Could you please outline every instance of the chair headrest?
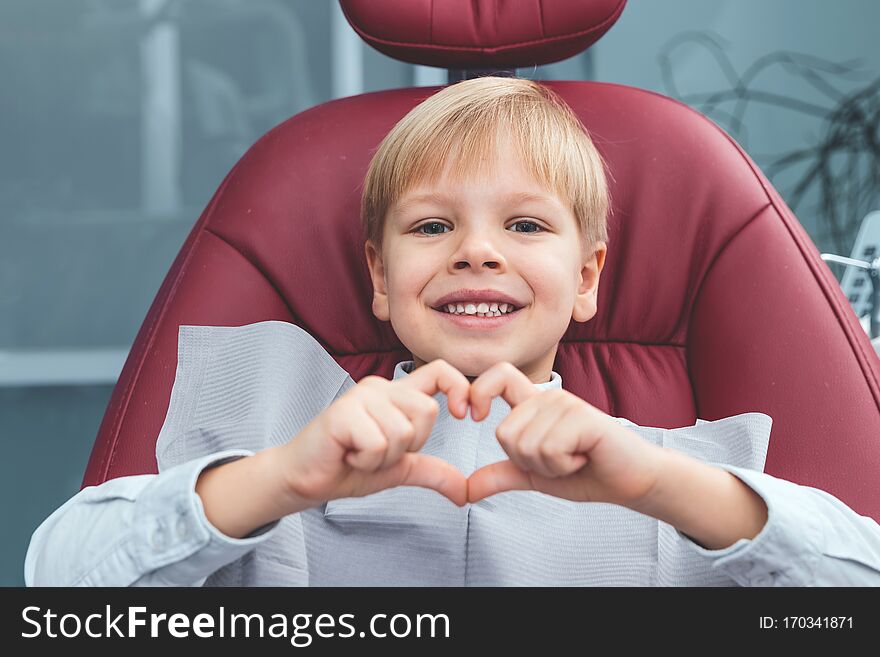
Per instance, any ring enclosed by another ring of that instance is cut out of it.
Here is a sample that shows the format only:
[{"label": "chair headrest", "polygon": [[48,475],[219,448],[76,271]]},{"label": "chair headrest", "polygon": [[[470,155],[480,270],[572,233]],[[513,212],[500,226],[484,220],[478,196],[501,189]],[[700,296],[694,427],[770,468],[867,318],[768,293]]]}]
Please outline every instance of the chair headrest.
[{"label": "chair headrest", "polygon": [[455,69],[523,68],[547,64],[572,57],[595,43],[617,21],[627,0],[580,0],[572,2],[543,2],[539,0],[445,0],[441,2],[404,0],[339,0],[346,18],[357,33],[371,46],[390,57],[409,63]]}]

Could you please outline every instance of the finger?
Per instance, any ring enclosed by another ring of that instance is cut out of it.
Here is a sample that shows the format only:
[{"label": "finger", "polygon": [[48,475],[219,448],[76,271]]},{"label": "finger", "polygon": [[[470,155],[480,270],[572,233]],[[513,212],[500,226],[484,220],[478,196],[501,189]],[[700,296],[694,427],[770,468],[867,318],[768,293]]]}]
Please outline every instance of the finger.
[{"label": "finger", "polygon": [[557,420],[554,426],[548,433],[547,438],[542,445],[542,457],[545,465],[553,478],[565,477],[579,471],[589,460],[589,455],[585,452],[580,450],[583,416],[579,413],[576,405],[570,405]]},{"label": "finger", "polygon": [[[542,406],[521,431],[521,436],[516,445],[521,461],[526,464],[527,469],[549,478],[556,476],[557,467],[553,457],[563,447],[564,441],[559,438],[564,432],[571,433],[570,428],[560,421],[567,413],[570,407],[557,397],[555,404],[552,400],[546,405]],[[542,399],[548,396],[543,394]]]},{"label": "finger", "polygon": [[373,417],[369,414],[361,403],[356,403],[351,406],[347,425],[348,429],[346,435],[342,437],[343,443],[351,450],[345,456],[345,461],[352,467],[367,472],[375,472],[381,464],[387,447],[387,441],[382,430]]},{"label": "finger", "polygon": [[541,410],[537,404],[527,403],[514,407],[508,415],[500,422],[496,428],[496,437],[503,446],[509,445],[511,446],[520,439],[525,428]]},{"label": "finger", "polygon": [[459,470],[449,463],[435,456],[415,453],[406,453],[398,463],[388,470],[390,476],[396,477],[396,485],[410,485],[433,489],[445,496],[458,506],[464,505],[467,501],[467,480]]},{"label": "finger", "polygon": [[543,391],[536,388],[533,382],[520,370],[510,362],[499,362],[484,372],[470,385],[470,394],[471,416],[473,420],[478,421],[485,419],[491,408],[491,403],[494,398],[500,396],[513,408]]},{"label": "finger", "polygon": [[401,384],[414,388],[430,396],[435,395],[439,390],[446,395],[450,412],[459,419],[466,417],[471,383],[463,374],[450,364],[441,359],[437,359],[418,368],[407,376],[400,379]]},{"label": "finger", "polygon": [[379,426],[385,438],[387,446],[382,460],[378,469],[384,469],[397,462],[402,454],[409,449],[416,434],[416,430],[413,424],[404,412],[393,403],[391,399],[381,392],[377,394],[369,396],[364,403],[367,411]]},{"label": "finger", "polygon": [[415,452],[421,450],[434,428],[439,411],[439,403],[435,398],[410,387],[393,385],[389,394],[390,401],[408,418],[415,430],[415,434],[406,450]]},{"label": "finger", "polygon": [[523,430],[540,410],[536,405],[527,403],[516,407],[510,413],[496,428],[496,439],[510,460],[521,469],[529,471],[530,467],[524,458],[520,449],[519,444],[523,437]]},{"label": "finger", "polygon": [[533,487],[528,473],[518,467],[511,460],[503,460],[483,467],[472,473],[467,481],[467,500],[472,503],[497,493],[512,490],[532,490]]}]

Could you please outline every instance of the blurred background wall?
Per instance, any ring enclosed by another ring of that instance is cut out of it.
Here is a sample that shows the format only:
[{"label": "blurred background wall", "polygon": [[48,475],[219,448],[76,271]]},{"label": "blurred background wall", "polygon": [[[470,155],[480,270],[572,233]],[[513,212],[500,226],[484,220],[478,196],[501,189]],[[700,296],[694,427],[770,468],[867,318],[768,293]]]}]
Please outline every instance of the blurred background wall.
[{"label": "blurred background wall", "polygon": [[[445,84],[445,71],[399,63],[370,49],[352,32],[334,0],[0,0],[0,439],[4,455],[0,463],[0,585],[23,585],[23,558],[33,529],[79,489],[88,456],[119,371],[149,306],[184,239],[226,172],[263,133],[292,115],[333,98],[395,87]],[[517,72],[531,79],[599,80],[641,87],[679,98],[711,117],[730,132],[759,163],[792,207],[820,250],[849,255],[862,217],[880,206],[878,104],[880,3],[863,0],[630,0],[618,24],[590,51],[556,64]]]}]

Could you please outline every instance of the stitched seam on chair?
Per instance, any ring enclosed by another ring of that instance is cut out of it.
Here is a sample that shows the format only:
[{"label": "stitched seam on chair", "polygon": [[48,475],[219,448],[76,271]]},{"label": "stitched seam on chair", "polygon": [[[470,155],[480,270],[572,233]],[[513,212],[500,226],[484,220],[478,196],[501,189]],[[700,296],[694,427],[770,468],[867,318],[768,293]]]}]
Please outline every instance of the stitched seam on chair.
[{"label": "stitched seam on chair", "polygon": [[581,36],[588,35],[594,32],[603,30],[607,24],[616,21],[623,9],[623,2],[610,15],[599,24],[582,31],[559,36],[515,42],[494,48],[488,48],[476,46],[450,46],[435,44],[426,45],[422,43],[394,41],[377,37],[365,31],[358,25],[351,23],[352,27],[361,37],[384,45],[399,46],[416,49],[462,51],[494,53],[526,46],[576,39]]},{"label": "stitched seam on chair", "polygon": [[539,20],[542,37],[546,37],[546,33],[543,12],[543,0],[538,0]]},{"label": "stitched seam on chair", "polygon": [[762,206],[750,217],[730,235],[719,249],[715,253],[707,267],[696,289],[693,302],[691,306],[688,325],[690,326],[693,316],[693,311],[696,306],[696,301],[701,293],[706,280],[717,262],[727,249],[742,232],[753,222],[769,208],[773,205],[768,203]]},{"label": "stitched seam on chair", "polygon": [[[640,347],[685,349],[687,345],[668,343],[651,343],[623,340],[567,340],[561,342],[562,345],[590,344],[605,345],[635,345]],[[372,349],[362,350],[355,352],[341,352],[325,347],[325,350],[331,355],[342,358],[360,357],[372,355],[401,353],[406,355],[408,352],[405,348],[385,349]]]},{"label": "stitched seam on chair", "polygon": [[238,166],[237,163],[230,171],[224,179],[196,226],[197,233],[176,277],[148,329],[140,351],[135,358],[136,368],[128,381],[110,427],[112,435],[109,446],[102,457],[98,469],[100,480],[104,481],[115,460],[115,449],[118,442],[120,430],[119,418],[125,415],[131,399],[131,392],[136,381],[138,381],[145,361],[144,356],[152,346],[155,340],[155,328],[163,319],[168,308],[169,302],[174,296],[192,257],[201,239],[204,228]]},{"label": "stitched seam on chair", "polygon": [[494,54],[527,46],[572,40],[597,30],[591,29],[567,35],[537,39],[494,47],[442,45],[438,44],[425,44],[417,43],[397,42],[369,36],[369,39],[383,45],[404,47],[412,49],[439,50],[457,52],[464,51],[478,53]]},{"label": "stitched seam on chair", "polygon": [[581,344],[585,343],[606,344],[629,344],[650,347],[668,347],[681,349],[686,348],[686,344],[672,343],[658,343],[644,342],[636,340],[610,339],[577,339],[573,340],[567,340],[561,341],[561,344]]},{"label": "stitched seam on chair", "polygon": [[213,230],[209,228],[205,228],[205,232],[210,234],[229,247],[239,255],[254,268],[257,272],[261,274],[273,290],[284,305],[292,319],[299,325],[298,318],[292,310],[284,297],[281,293],[278,286],[275,282],[258,264],[248,257],[228,239]]}]

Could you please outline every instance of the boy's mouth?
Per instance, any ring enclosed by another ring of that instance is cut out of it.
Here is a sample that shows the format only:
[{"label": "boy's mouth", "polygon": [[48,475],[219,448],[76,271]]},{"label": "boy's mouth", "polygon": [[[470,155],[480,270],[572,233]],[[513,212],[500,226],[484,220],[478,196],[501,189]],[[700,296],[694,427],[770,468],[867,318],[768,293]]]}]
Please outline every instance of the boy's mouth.
[{"label": "boy's mouth", "polygon": [[[491,310],[484,314],[473,312],[469,314],[465,312],[459,314],[450,312],[448,310],[440,308],[432,308],[445,318],[451,324],[462,328],[473,329],[493,329],[504,325],[510,322],[518,316],[523,307],[515,308],[511,310],[510,308],[505,312],[498,314],[492,314]],[[500,312],[496,309],[495,313]]]},{"label": "boy's mouth", "polygon": [[498,317],[518,311],[522,307],[518,307],[511,303],[498,303],[476,302],[474,303],[454,303],[446,304],[433,308],[439,312],[461,316],[484,317]]}]

